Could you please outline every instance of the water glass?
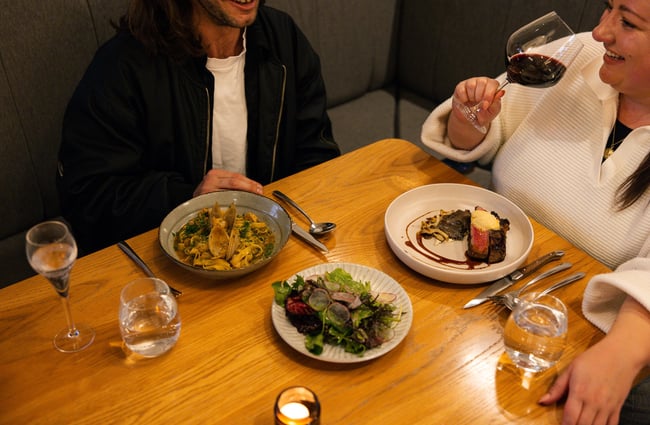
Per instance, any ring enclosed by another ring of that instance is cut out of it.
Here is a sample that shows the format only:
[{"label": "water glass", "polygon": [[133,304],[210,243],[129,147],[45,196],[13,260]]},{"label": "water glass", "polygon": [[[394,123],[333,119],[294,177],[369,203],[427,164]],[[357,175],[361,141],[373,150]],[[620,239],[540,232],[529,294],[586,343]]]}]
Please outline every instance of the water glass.
[{"label": "water glass", "polygon": [[543,371],[553,366],[560,358],[565,348],[567,340],[568,318],[567,309],[562,301],[551,295],[541,295],[537,293],[527,293],[521,297],[507,320],[504,331],[504,341],[506,353],[515,365],[525,371],[534,373]]},{"label": "water glass", "polygon": [[169,286],[162,280],[155,278],[140,278],[129,283],[121,290],[119,313],[119,319],[121,334],[127,349],[144,357],[156,357],[168,351],[176,344],[181,328],[181,322],[176,299],[171,293]]}]

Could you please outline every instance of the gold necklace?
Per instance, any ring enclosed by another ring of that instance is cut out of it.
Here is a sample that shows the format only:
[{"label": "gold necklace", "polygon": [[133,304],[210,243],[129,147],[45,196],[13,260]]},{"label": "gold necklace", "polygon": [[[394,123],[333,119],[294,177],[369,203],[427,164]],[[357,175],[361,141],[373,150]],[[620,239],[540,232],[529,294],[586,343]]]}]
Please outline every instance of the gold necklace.
[{"label": "gold necklace", "polygon": [[609,158],[614,152],[617,147],[625,140],[625,137],[621,138],[620,140],[616,141],[616,128],[618,125],[618,121],[617,121],[614,126],[613,128],[611,137],[604,151],[603,156],[603,160],[605,160]]}]

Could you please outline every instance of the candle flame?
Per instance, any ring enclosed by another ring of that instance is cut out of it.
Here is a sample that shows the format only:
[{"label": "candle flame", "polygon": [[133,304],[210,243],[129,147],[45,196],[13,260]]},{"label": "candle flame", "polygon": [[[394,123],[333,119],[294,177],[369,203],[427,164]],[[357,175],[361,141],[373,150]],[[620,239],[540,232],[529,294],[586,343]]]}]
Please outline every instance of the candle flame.
[{"label": "candle flame", "polygon": [[295,420],[308,418],[310,414],[309,410],[304,404],[297,402],[291,402],[286,404],[280,408],[280,412],[288,418]]}]

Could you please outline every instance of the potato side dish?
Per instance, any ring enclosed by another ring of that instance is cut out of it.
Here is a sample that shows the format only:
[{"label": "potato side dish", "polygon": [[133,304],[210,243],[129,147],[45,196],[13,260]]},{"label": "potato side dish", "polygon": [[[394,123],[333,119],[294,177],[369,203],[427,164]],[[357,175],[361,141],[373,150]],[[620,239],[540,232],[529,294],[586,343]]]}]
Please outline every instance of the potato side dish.
[{"label": "potato side dish", "polygon": [[251,211],[239,215],[233,202],[224,212],[216,202],[212,208],[204,208],[193,218],[183,225],[174,238],[174,249],[180,260],[187,264],[208,270],[227,270],[243,268],[260,261],[272,254],[275,242],[275,236],[266,223],[262,221]]}]

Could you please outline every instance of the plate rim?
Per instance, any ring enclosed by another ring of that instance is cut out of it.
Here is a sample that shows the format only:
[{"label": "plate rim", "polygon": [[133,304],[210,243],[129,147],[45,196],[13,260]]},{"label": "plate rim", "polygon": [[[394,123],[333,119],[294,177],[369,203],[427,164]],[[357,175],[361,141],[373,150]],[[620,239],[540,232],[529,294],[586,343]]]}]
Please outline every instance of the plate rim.
[{"label": "plate rim", "polygon": [[[277,304],[273,297],[271,308],[271,317],[273,326],[279,336],[289,347],[306,356],[329,363],[348,364],[366,362],[385,355],[400,345],[408,334],[412,325],[413,317],[413,309],[411,300],[406,290],[392,277],[379,269],[361,264],[346,262],[335,262],[331,263],[320,263],[297,272],[285,280],[291,282],[299,275],[304,277],[323,272],[341,268],[349,273],[356,279],[355,273],[359,274],[363,271],[374,274],[385,279],[386,283],[392,286],[403,297],[402,304],[402,309],[405,313],[395,329],[400,328],[400,332],[395,332],[394,338],[378,347],[366,351],[362,357],[352,353],[346,353],[342,347],[328,345],[324,351],[325,354],[317,355],[310,352],[304,347],[304,337],[293,326],[286,317],[284,307]],[[332,350],[339,352],[344,358],[334,358],[325,353]],[[285,332],[279,328],[280,321],[289,329]],[[290,336],[299,339],[300,343],[289,340]]]},{"label": "plate rim", "polygon": [[[433,183],[415,187],[395,197],[386,209],[384,216],[384,233],[389,246],[400,261],[413,270],[429,278],[450,284],[469,285],[486,283],[503,277],[515,270],[525,262],[532,249],[535,237],[533,226],[527,214],[516,204],[501,194],[477,185],[458,183]],[[475,272],[465,270],[436,268],[415,257],[402,247],[397,244],[389,223],[389,216],[401,199],[420,191],[426,192],[435,188],[446,190],[452,189],[468,191],[490,196],[508,205],[510,209],[514,209],[525,219],[526,227],[524,233],[531,236],[527,245],[523,247],[522,254],[506,267],[498,273],[491,275],[487,267]]]}]

